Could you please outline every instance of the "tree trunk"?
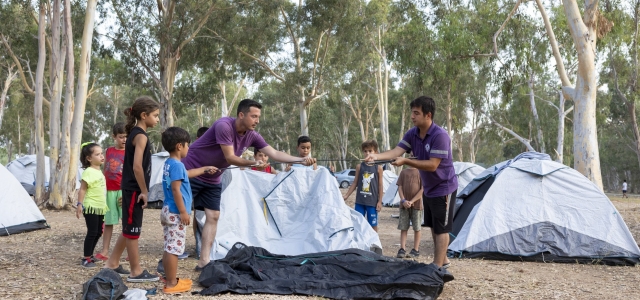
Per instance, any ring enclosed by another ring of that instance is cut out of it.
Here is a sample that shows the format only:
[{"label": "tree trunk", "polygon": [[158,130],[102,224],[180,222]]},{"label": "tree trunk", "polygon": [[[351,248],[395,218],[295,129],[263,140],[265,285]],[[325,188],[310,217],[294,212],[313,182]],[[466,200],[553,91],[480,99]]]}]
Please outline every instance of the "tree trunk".
[{"label": "tree trunk", "polygon": [[565,119],[566,115],[564,111],[565,104],[565,100],[562,92],[560,90],[559,94],[558,117],[557,145],[556,150],[557,158],[556,162],[563,163],[563,153],[564,139]]},{"label": "tree trunk", "polygon": [[457,147],[458,161],[462,162],[464,161],[463,148],[463,137],[461,132],[457,131],[455,132],[455,136]]},{"label": "tree trunk", "polygon": [[2,91],[0,95],[0,128],[2,127],[2,123],[4,112],[4,108],[6,103],[7,95],[8,92],[13,80],[17,78],[17,72],[13,72],[13,66],[12,66],[8,68],[8,74],[6,79],[5,80],[4,85]]},{"label": "tree trunk", "polygon": [[74,195],[70,200],[75,199],[75,192],[76,178],[79,160],[80,148],[86,103],[90,65],[91,50],[94,27],[97,0],[87,0],[87,5],[81,45],[80,63],[78,71],[78,84],[75,96],[73,117],[71,124],[69,172],[67,182],[69,195]]},{"label": "tree trunk", "polygon": [[226,97],[226,80],[223,79],[219,84],[219,85],[221,92],[221,105],[220,103],[221,109],[221,117],[225,117],[228,116],[227,104]]},{"label": "tree trunk", "polygon": [[536,127],[537,133],[539,152],[546,153],[545,145],[543,137],[543,133],[540,122],[535,101],[534,84],[534,76],[532,71],[530,77],[528,84],[530,92],[529,95],[531,107]]},{"label": "tree trunk", "polygon": [[53,199],[60,199],[60,189],[58,182],[57,169],[60,151],[60,135],[61,131],[60,118],[60,111],[64,73],[64,67],[66,56],[66,40],[61,38],[61,0],[54,0],[53,11],[52,9],[53,19],[51,28],[52,34],[52,47],[50,63],[50,85],[52,89],[50,111],[49,120],[50,168],[49,189],[50,193],[49,202]]},{"label": "tree trunk", "polygon": [[46,196],[45,193],[46,168],[45,163],[44,126],[43,105],[43,96],[44,72],[46,60],[45,31],[46,24],[45,19],[46,10],[44,2],[40,2],[39,9],[38,36],[38,60],[36,73],[34,110],[35,132],[34,138],[35,142],[37,158],[36,181],[35,200],[37,204],[44,202]]},{"label": "tree trunk", "polygon": [[598,1],[589,0],[585,1],[585,22],[583,22],[576,0],[563,0],[564,8],[570,30],[578,55],[578,65],[576,85],[574,89],[563,85],[563,91],[571,97],[575,104],[573,124],[574,130],[574,141],[573,145],[574,155],[574,168],[587,177],[603,191],[597,134],[596,111],[597,77],[595,66],[597,13],[598,7]]},{"label": "tree trunk", "polygon": [[75,198],[75,184],[72,188],[67,181],[69,177],[70,167],[70,145],[71,123],[74,111],[74,84],[75,78],[74,74],[75,70],[74,62],[75,62],[73,47],[73,38],[71,20],[71,0],[65,0],[63,36],[66,41],[65,45],[67,48],[65,54],[67,56],[66,69],[67,74],[65,92],[65,101],[62,118],[60,137],[60,157],[54,170],[55,176],[56,183],[50,195],[49,204],[56,209],[61,209],[69,202],[73,203]]},{"label": "tree trunk", "polygon": [[301,130],[301,135],[305,136],[309,136],[308,125],[308,118],[306,110],[304,91],[304,87],[299,87],[300,100],[299,105],[300,122]]},{"label": "tree trunk", "polygon": [[160,112],[160,121],[162,130],[163,130],[174,125],[173,112],[173,101],[172,97],[177,69],[177,58],[170,53],[168,49],[164,48],[160,52],[160,78],[161,82],[160,101],[162,108]]}]

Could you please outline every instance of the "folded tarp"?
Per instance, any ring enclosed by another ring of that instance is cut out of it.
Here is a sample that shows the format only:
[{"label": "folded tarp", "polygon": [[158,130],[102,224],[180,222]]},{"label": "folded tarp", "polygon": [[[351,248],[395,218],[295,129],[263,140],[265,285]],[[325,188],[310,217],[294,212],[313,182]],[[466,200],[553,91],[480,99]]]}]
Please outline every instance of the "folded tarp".
[{"label": "folded tarp", "polygon": [[444,283],[453,280],[453,276],[444,269],[438,268],[434,265],[386,257],[367,251],[352,249],[292,256],[276,255],[258,247],[251,247],[237,242],[230,250],[225,258],[209,264],[202,272],[198,283],[207,288],[199,292],[204,295],[215,295],[228,292],[244,294],[261,293],[284,295],[299,294],[326,297],[336,299],[436,299],[443,290]]}]

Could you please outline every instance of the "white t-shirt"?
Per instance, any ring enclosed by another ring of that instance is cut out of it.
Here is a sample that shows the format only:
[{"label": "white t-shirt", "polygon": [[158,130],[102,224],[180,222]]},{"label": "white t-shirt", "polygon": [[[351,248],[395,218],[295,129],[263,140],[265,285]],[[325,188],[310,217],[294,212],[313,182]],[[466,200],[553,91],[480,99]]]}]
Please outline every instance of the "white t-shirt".
[{"label": "white t-shirt", "polygon": [[622,187],[622,189],[626,191],[627,189],[627,183],[625,182],[623,182]]}]

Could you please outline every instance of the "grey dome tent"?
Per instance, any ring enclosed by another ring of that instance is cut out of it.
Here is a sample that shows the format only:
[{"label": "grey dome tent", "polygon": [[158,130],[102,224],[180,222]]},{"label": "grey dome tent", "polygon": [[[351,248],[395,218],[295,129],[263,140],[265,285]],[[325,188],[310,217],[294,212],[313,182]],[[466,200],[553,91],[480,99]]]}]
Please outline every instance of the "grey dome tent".
[{"label": "grey dome tent", "polygon": [[[20,183],[30,196],[35,194],[35,187],[37,164],[37,155],[25,155],[8,163],[6,168]],[[50,177],[50,158],[45,155],[45,187],[48,187],[48,181]],[[80,188],[81,175],[83,170],[79,165],[78,171],[76,177],[76,189]]]},{"label": "grey dome tent", "polygon": [[0,223],[0,236],[5,236],[40,229],[49,228],[44,217],[33,200],[28,194],[17,179],[0,163],[0,180],[2,183],[2,193],[0,193]]},{"label": "grey dome tent", "polygon": [[533,153],[523,153],[514,159],[490,168],[471,182],[459,196],[464,200],[453,220],[452,241],[448,251],[455,257],[481,258],[506,260],[600,263],[612,265],[634,265],[640,263],[640,250],[619,213],[604,193],[584,176],[575,170],[564,165],[550,160],[547,154]]}]

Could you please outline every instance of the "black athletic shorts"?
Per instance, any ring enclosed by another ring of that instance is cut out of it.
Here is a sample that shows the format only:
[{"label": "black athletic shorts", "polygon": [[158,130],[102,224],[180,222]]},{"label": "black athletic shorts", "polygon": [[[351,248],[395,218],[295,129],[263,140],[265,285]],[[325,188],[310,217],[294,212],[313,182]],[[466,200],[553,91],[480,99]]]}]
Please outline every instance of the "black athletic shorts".
[{"label": "black athletic shorts", "polygon": [[436,234],[448,233],[452,231],[453,219],[453,215],[455,204],[456,190],[451,194],[446,196],[436,197],[427,197],[423,195],[424,219],[424,226],[432,228],[433,232]]},{"label": "black athletic shorts", "polygon": [[138,203],[138,197],[140,193],[139,191],[122,190],[122,232],[124,237],[131,239],[138,239],[140,236],[143,218],[143,209],[142,207],[144,203],[142,201]]},{"label": "black athletic shorts", "polygon": [[195,210],[204,210],[205,208],[211,210],[220,211],[221,193],[221,184],[214,184],[208,183],[195,179],[190,179],[190,184],[192,192],[194,206]]}]

